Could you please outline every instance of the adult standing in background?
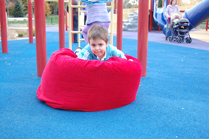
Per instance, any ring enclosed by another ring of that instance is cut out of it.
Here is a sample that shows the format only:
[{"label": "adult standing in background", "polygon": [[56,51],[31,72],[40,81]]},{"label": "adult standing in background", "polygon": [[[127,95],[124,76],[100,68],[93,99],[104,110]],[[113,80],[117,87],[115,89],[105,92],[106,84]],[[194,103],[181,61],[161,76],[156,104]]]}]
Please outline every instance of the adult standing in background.
[{"label": "adult standing in background", "polygon": [[[87,13],[85,12],[84,13],[84,26],[86,23]],[[83,6],[86,6],[86,2],[82,2]],[[83,11],[87,11],[86,10],[86,8],[82,8]]]},{"label": "adult standing in background", "polygon": [[[73,8],[73,29],[74,31],[78,31],[78,8]],[[74,43],[78,43],[78,38],[76,32],[74,35]],[[73,0],[73,5],[78,5],[78,2],[75,0]],[[69,14],[69,8],[67,4],[67,11]]]},{"label": "adult standing in background", "polygon": [[[170,31],[169,27],[171,14],[174,12],[180,12],[179,7],[177,4],[177,1],[175,0],[171,0],[170,3],[166,8],[165,13],[165,17],[167,18],[166,22],[167,26],[166,31],[166,35],[165,40],[166,38],[166,41],[169,36],[169,29]],[[171,32],[172,34],[172,31]]]}]

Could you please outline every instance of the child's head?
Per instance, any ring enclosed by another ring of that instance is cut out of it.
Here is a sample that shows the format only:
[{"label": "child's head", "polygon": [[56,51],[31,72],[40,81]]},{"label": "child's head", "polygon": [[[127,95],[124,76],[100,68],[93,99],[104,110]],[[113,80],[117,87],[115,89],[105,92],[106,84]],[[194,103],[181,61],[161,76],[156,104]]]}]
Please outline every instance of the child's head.
[{"label": "child's head", "polygon": [[96,24],[92,25],[88,31],[88,40],[90,43],[90,39],[96,40],[97,39],[101,39],[107,43],[108,41],[108,31],[106,27]]},{"label": "child's head", "polygon": [[177,4],[176,0],[171,0],[170,3],[170,5],[176,5]]},{"label": "child's head", "polygon": [[101,59],[105,56],[106,51],[106,47],[107,47],[109,43],[108,36],[108,32],[107,28],[96,24],[94,24],[88,31],[88,38],[89,44],[91,48],[91,51],[97,56]]}]

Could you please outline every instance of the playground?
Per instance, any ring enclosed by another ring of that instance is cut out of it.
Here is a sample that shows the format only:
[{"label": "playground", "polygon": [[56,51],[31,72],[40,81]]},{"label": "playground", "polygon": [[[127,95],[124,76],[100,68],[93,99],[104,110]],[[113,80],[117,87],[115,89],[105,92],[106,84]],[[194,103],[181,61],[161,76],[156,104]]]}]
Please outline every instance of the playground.
[{"label": "playground", "polygon": [[[52,108],[38,99],[36,93],[41,81],[41,77],[37,77],[36,48],[36,43],[29,43],[29,39],[8,40],[8,53],[0,53],[0,130],[0,137],[4,139],[15,138],[65,138],[114,139],[136,139],[140,138],[144,139],[155,138],[200,138],[205,139],[209,138],[209,121],[208,117],[209,113],[209,66],[208,62],[209,56],[209,51],[208,32],[201,29],[191,29],[192,43],[178,43],[166,41],[163,31],[152,31],[148,32],[147,57],[147,70],[146,77],[141,78],[135,101],[123,107],[104,111],[92,112],[69,111]],[[55,26],[46,26],[46,56],[48,61],[53,53],[59,49],[59,28]],[[122,49],[125,54],[137,58],[137,32],[122,31]],[[117,46],[117,34],[113,35],[113,45]],[[69,47],[69,38],[65,36],[65,48]],[[73,52],[79,43],[72,43]],[[69,37],[69,32],[65,30],[64,35]],[[85,47],[85,42],[81,42],[81,47]],[[36,42],[35,37],[32,41]]]}]

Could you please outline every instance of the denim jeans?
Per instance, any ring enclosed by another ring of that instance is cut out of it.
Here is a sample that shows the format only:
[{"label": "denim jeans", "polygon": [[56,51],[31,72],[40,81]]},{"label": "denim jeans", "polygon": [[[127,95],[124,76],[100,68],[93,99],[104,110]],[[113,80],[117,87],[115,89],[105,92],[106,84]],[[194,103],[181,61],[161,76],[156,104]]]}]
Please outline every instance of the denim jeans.
[{"label": "denim jeans", "polygon": [[169,27],[171,23],[169,25],[168,20],[167,18],[166,20],[166,26],[167,24],[166,31],[166,35],[167,39],[169,36],[173,36],[173,33],[172,29],[169,28]]},{"label": "denim jeans", "polygon": [[[74,31],[78,31],[78,16],[73,16],[73,29]],[[77,35],[79,34],[74,34],[74,43],[77,43],[78,42],[78,38]]]}]

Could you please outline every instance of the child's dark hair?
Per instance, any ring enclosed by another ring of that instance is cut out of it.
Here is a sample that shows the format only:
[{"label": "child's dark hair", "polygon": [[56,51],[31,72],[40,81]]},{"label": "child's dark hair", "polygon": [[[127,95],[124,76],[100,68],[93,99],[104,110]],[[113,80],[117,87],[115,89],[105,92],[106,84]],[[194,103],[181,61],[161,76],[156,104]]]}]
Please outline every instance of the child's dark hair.
[{"label": "child's dark hair", "polygon": [[173,4],[171,3],[175,0],[171,0],[170,3],[171,6]]},{"label": "child's dark hair", "polygon": [[90,43],[90,39],[96,40],[97,39],[101,39],[105,41],[107,44],[108,40],[108,29],[106,27],[96,24],[93,25],[93,27],[92,25],[88,31],[88,40]]}]

